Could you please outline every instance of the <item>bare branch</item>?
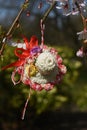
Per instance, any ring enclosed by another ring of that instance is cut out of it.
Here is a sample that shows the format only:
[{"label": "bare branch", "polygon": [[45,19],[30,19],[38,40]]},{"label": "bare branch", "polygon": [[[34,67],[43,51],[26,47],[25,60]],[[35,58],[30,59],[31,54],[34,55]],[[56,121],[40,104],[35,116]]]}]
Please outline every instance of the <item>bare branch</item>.
[{"label": "bare branch", "polygon": [[21,8],[19,12],[18,13],[18,14],[13,22],[6,35],[3,39],[1,43],[2,43],[2,46],[0,50],[0,56],[1,56],[4,50],[6,43],[7,38],[11,33],[13,29],[15,26],[15,25],[19,19],[22,13],[25,9],[27,6],[29,2],[29,0],[25,0],[24,3]]},{"label": "bare branch", "polygon": [[56,4],[56,1],[54,1],[48,10],[47,10],[42,19],[42,22],[43,24],[49,14]]}]

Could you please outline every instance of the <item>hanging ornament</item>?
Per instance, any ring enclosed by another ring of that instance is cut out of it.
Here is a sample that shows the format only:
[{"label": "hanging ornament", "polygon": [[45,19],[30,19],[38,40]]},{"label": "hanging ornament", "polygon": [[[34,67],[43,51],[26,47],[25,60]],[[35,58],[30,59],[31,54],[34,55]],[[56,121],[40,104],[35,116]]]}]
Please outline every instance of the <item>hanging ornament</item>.
[{"label": "hanging ornament", "polygon": [[[15,67],[14,72],[13,70],[12,75],[11,77],[14,84],[15,85],[21,82],[22,82],[27,85],[29,85],[32,89],[40,91],[44,89],[48,91],[49,90],[51,90],[54,86],[55,85],[61,82],[63,76],[66,72],[66,68],[63,64],[62,61],[63,63],[62,59],[58,53],[54,48],[51,48],[45,45],[44,44],[44,26],[41,21],[41,45],[38,45],[38,40],[36,36],[32,36],[29,42],[26,37],[23,37],[24,41],[24,43],[14,44],[13,45],[17,46],[14,53],[18,58],[19,59],[15,62],[2,68],[3,70],[11,67]],[[16,82],[15,80],[15,76],[17,72],[20,76],[20,80]],[[21,51],[21,53],[18,52]]]},{"label": "hanging ornament", "polygon": [[[54,88],[54,86],[60,83],[67,70],[65,65],[63,65],[63,61],[59,54],[58,55],[58,51],[53,48],[49,47],[45,45],[44,44],[44,31],[45,27],[43,23],[42,25],[42,19],[41,22],[41,43],[39,46],[38,41],[38,40],[36,36],[32,36],[29,42],[26,37],[23,37],[24,43],[11,43],[12,42],[11,40],[9,45],[17,47],[14,52],[15,54],[18,58],[18,60],[13,63],[10,64],[2,68],[2,70],[9,69],[7,68],[15,67],[14,71],[12,73],[11,78],[14,85],[18,84],[21,82],[22,82],[26,85],[27,85],[32,89],[36,91],[40,91],[44,89],[44,90],[48,91]],[[24,119],[26,109],[28,102],[30,98],[30,93],[29,91],[29,95],[25,104],[22,115],[22,119]],[[20,78],[17,82],[15,79],[15,75],[18,74],[19,74]],[[18,52],[21,51],[21,53]]]},{"label": "hanging ornament", "polygon": [[[62,59],[54,48],[49,48],[48,46],[44,45],[38,45],[38,40],[36,36],[32,36],[29,43],[25,36],[24,38],[24,42],[23,44],[25,45],[26,49],[20,48],[16,48],[15,50],[15,54],[18,58],[19,59],[15,62],[2,68],[3,70],[11,67],[15,67],[14,72],[13,70],[12,75],[11,77],[14,84],[15,85],[21,82],[21,81],[25,84],[30,86],[32,89],[41,91],[43,89],[47,90],[51,90],[54,86],[56,84],[60,83],[61,79],[62,81],[62,77],[66,72],[66,67],[61,63],[63,62]],[[20,80],[16,82],[15,79],[15,75],[17,72],[20,76]],[[18,52],[21,51],[21,54]]]},{"label": "hanging ornament", "polygon": [[[44,44],[44,31],[45,27],[42,21],[42,19],[40,24],[41,26],[41,43],[39,46],[38,41],[38,40],[36,36],[32,36],[28,42],[28,40],[24,35],[23,37],[24,43],[15,43],[11,41],[7,40],[11,46],[15,46],[16,47],[14,53],[18,58],[18,60],[13,63],[10,64],[2,68],[2,70],[9,69],[7,68],[15,67],[13,72],[12,73],[11,78],[14,85],[18,84],[21,82],[30,87],[30,91],[32,89],[36,91],[40,91],[44,89],[44,90],[48,91],[54,88],[54,86],[60,83],[67,70],[65,65],[63,65],[63,61],[61,57],[58,53],[58,51],[53,48],[49,47]],[[24,119],[24,117],[27,105],[30,98],[30,93],[29,91],[29,95],[25,104],[25,106],[23,110],[22,119]],[[55,4],[54,2],[53,4],[49,10],[46,14],[43,21],[45,20],[52,8]],[[15,77],[16,75],[17,73],[20,77],[21,78],[17,81]]]},{"label": "hanging ornament", "polygon": [[[58,55],[58,51],[53,48],[47,47],[49,46],[44,45],[44,40],[42,35],[41,45],[38,45],[38,40],[36,36],[32,36],[29,42],[28,41],[26,37],[23,38],[24,40],[23,46],[20,46],[17,44],[18,47],[16,48],[14,53],[18,58],[18,60],[13,63],[2,68],[2,70],[12,67],[15,67],[14,72],[13,70],[11,78],[14,85],[21,83],[19,82],[23,82],[26,86],[27,85],[32,89],[36,91],[40,91],[44,89],[44,90],[48,91],[54,88],[54,86],[60,83],[62,79],[66,72],[66,67],[67,66],[63,65],[63,61],[59,54]],[[30,98],[30,92],[29,95],[25,104],[25,106],[23,110],[22,119],[24,119],[24,117],[27,105]],[[16,81],[15,78],[16,73],[20,75],[20,77],[19,81]],[[21,53],[18,52],[21,51]],[[21,42],[20,44],[22,44]],[[25,48],[24,46],[25,44]]]}]

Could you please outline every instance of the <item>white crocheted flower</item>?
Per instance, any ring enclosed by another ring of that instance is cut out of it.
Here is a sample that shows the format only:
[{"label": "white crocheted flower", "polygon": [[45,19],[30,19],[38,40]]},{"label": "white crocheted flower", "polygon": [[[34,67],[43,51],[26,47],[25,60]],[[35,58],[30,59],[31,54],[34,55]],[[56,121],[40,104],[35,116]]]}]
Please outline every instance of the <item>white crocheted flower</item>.
[{"label": "white crocheted flower", "polygon": [[54,79],[56,79],[56,75],[58,74],[58,67],[57,66],[48,74],[50,75],[44,75],[38,72],[36,75],[36,76],[31,77],[31,81],[39,84],[45,84],[49,82],[54,82]]},{"label": "white crocheted flower", "polygon": [[54,69],[57,65],[55,56],[49,52],[44,52],[42,53],[38,56],[35,64],[39,70],[42,74],[47,74]]},{"label": "white crocheted flower", "polygon": [[32,77],[31,76],[31,81],[34,82],[38,83],[39,84],[46,84],[48,82],[46,78],[42,75],[40,74],[42,73],[37,73],[36,76]]}]

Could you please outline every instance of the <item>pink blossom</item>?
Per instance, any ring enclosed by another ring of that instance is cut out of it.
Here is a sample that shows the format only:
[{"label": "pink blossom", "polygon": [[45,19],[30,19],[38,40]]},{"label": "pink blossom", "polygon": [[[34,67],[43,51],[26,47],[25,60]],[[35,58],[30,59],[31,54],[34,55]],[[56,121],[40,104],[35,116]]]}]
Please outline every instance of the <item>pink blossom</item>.
[{"label": "pink blossom", "polygon": [[87,30],[85,29],[82,31],[77,33],[77,35],[79,35],[78,39],[80,40],[85,39],[87,39]]},{"label": "pink blossom", "polygon": [[82,48],[78,50],[76,54],[76,56],[81,57],[83,57],[83,49]]}]

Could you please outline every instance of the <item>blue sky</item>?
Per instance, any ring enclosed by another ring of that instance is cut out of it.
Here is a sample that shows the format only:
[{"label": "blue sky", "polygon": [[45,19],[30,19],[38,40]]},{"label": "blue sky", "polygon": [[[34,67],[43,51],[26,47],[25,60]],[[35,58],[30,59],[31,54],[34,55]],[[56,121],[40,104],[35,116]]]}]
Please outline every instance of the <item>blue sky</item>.
[{"label": "blue sky", "polygon": [[[25,1],[23,0],[0,0],[0,24],[5,26],[9,26],[7,25],[11,24],[12,20],[14,19],[18,12],[18,11],[23,3]],[[42,17],[43,15],[47,9],[50,4],[46,4],[46,0],[30,0],[29,10],[31,11],[32,7],[33,4],[33,11],[32,9],[33,13],[41,13]],[[41,1],[43,1],[45,6],[41,7],[43,8],[41,9],[36,8],[38,7],[38,3]],[[49,15],[50,17],[54,17],[54,13],[52,10]],[[69,0],[71,5],[72,1],[72,0]],[[87,3],[87,0],[85,0],[86,1]],[[32,13],[31,14],[32,16]]]}]

